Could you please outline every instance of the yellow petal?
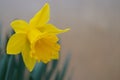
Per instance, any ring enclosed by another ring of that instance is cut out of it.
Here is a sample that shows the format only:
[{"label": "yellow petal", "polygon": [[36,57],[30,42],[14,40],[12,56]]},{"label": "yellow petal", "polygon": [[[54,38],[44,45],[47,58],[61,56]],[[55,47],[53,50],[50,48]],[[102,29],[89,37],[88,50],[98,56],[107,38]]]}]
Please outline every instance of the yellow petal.
[{"label": "yellow petal", "polygon": [[31,29],[27,35],[28,35],[29,42],[32,43],[33,43],[37,40],[43,37],[45,33],[41,33],[39,30],[33,28],[32,31]]},{"label": "yellow petal", "polygon": [[45,24],[49,21],[50,15],[50,11],[49,4],[47,2],[42,8],[41,10],[36,13],[34,17],[30,20],[30,25],[35,25],[33,26],[37,25],[41,26]]},{"label": "yellow petal", "polygon": [[26,33],[26,29],[27,31],[29,24],[28,26],[28,22],[27,24],[24,20],[15,20],[10,23],[12,24],[10,24],[17,34],[18,33]]},{"label": "yellow petal", "polygon": [[50,24],[47,24],[42,27],[38,27],[38,29],[42,32],[46,32],[56,34],[58,34],[66,32],[71,29],[68,28],[63,30],[61,29],[56,28],[54,25]]},{"label": "yellow petal", "polygon": [[30,54],[30,48],[29,43],[25,43],[27,44],[25,45],[23,51],[22,52],[23,60],[25,64],[25,65],[29,71],[32,71],[36,63],[36,60],[31,57]]},{"label": "yellow petal", "polygon": [[26,35],[24,34],[17,33],[13,35],[12,35],[9,40],[7,46],[7,54],[17,54],[21,52],[23,48],[24,44],[25,46],[26,40]]}]

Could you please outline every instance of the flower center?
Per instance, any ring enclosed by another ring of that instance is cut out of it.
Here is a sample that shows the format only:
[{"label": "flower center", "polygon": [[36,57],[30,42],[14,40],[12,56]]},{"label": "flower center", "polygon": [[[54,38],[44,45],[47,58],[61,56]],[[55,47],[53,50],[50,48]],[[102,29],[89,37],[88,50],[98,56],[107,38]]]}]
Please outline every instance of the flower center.
[{"label": "flower center", "polygon": [[31,56],[33,57],[38,61],[42,61],[46,63],[47,62],[51,60],[53,55],[56,55],[54,54],[59,55],[57,54],[55,54],[59,52],[60,48],[59,44],[57,44],[57,41],[53,41],[53,39],[51,38],[55,38],[51,35],[47,35],[45,36],[44,37],[37,40],[36,41],[35,43],[31,44]]}]

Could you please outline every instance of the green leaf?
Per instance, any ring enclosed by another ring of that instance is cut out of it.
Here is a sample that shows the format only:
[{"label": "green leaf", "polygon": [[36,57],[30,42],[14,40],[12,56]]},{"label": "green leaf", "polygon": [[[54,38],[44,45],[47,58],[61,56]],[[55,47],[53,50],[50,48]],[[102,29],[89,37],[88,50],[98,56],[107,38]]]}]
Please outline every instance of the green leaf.
[{"label": "green leaf", "polygon": [[53,80],[59,80],[59,77],[60,73],[61,72],[57,71],[55,77],[55,79]]},{"label": "green leaf", "polygon": [[62,69],[62,72],[61,72],[58,80],[64,80],[65,75],[67,71],[70,60],[71,56],[71,54],[69,54],[66,59],[66,60]]},{"label": "green leaf", "polygon": [[0,80],[4,80],[5,78],[6,72],[7,70],[6,69],[8,64],[9,56],[4,54],[5,55],[0,56],[1,57],[0,60]]},{"label": "green leaf", "polygon": [[17,56],[15,56],[19,59],[15,61],[17,62],[15,63],[16,65],[14,70],[14,74],[12,75],[14,75],[12,80],[23,80],[24,78],[25,66],[23,62],[23,60],[21,54]]},{"label": "green leaf", "polygon": [[7,71],[5,76],[5,80],[12,80],[13,74],[12,73],[14,72],[15,64],[15,58],[12,54],[9,59],[8,66],[7,67]]},{"label": "green leaf", "polygon": [[35,67],[30,76],[30,80],[44,80],[45,76],[45,73],[47,68],[47,64],[45,64],[41,62],[39,63],[37,63]]},{"label": "green leaf", "polygon": [[52,63],[52,65],[49,72],[46,74],[46,80],[50,80],[52,76],[52,75],[54,72],[57,66],[58,62],[58,60],[53,60]]}]

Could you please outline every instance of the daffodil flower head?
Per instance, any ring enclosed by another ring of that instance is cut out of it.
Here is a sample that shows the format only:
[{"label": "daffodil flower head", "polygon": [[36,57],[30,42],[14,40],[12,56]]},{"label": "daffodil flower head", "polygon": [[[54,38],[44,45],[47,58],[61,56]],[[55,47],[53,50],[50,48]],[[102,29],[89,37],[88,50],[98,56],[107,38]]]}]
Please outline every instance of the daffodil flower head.
[{"label": "daffodil flower head", "polygon": [[58,44],[59,38],[58,40],[57,34],[59,34],[68,31],[69,29],[62,30],[57,28],[53,25],[49,23],[48,23],[50,16],[50,10],[49,5],[47,2],[42,8],[41,10],[37,12],[33,18],[27,23],[26,21],[22,20],[16,20],[12,21],[10,25],[11,25],[15,32],[10,38],[7,45],[7,54],[13,54],[15,55],[21,53],[26,67],[27,67],[29,71],[32,71],[36,63],[37,62],[41,62],[47,63],[51,60],[54,59],[58,59],[59,57],[60,45]]}]

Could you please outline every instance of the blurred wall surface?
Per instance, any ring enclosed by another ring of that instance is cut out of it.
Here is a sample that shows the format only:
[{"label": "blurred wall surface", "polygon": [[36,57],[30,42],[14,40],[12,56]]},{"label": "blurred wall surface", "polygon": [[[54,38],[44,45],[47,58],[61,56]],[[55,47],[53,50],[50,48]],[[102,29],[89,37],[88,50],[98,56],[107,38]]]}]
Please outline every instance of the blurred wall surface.
[{"label": "blurred wall surface", "polygon": [[72,29],[68,32],[60,35],[61,39],[61,43],[62,47],[61,52],[61,66],[64,61],[67,54],[71,53],[73,55],[72,56],[68,71],[66,78],[72,73],[72,80],[120,80],[120,0],[0,0],[0,22],[1,22],[4,29],[2,30],[4,34],[10,29],[9,23],[13,20],[17,18],[19,19],[23,19],[29,21],[30,18],[43,6],[45,2],[49,2],[49,3],[51,7],[51,18],[50,22],[54,24],[60,28],[63,29],[67,27],[69,27]]}]

